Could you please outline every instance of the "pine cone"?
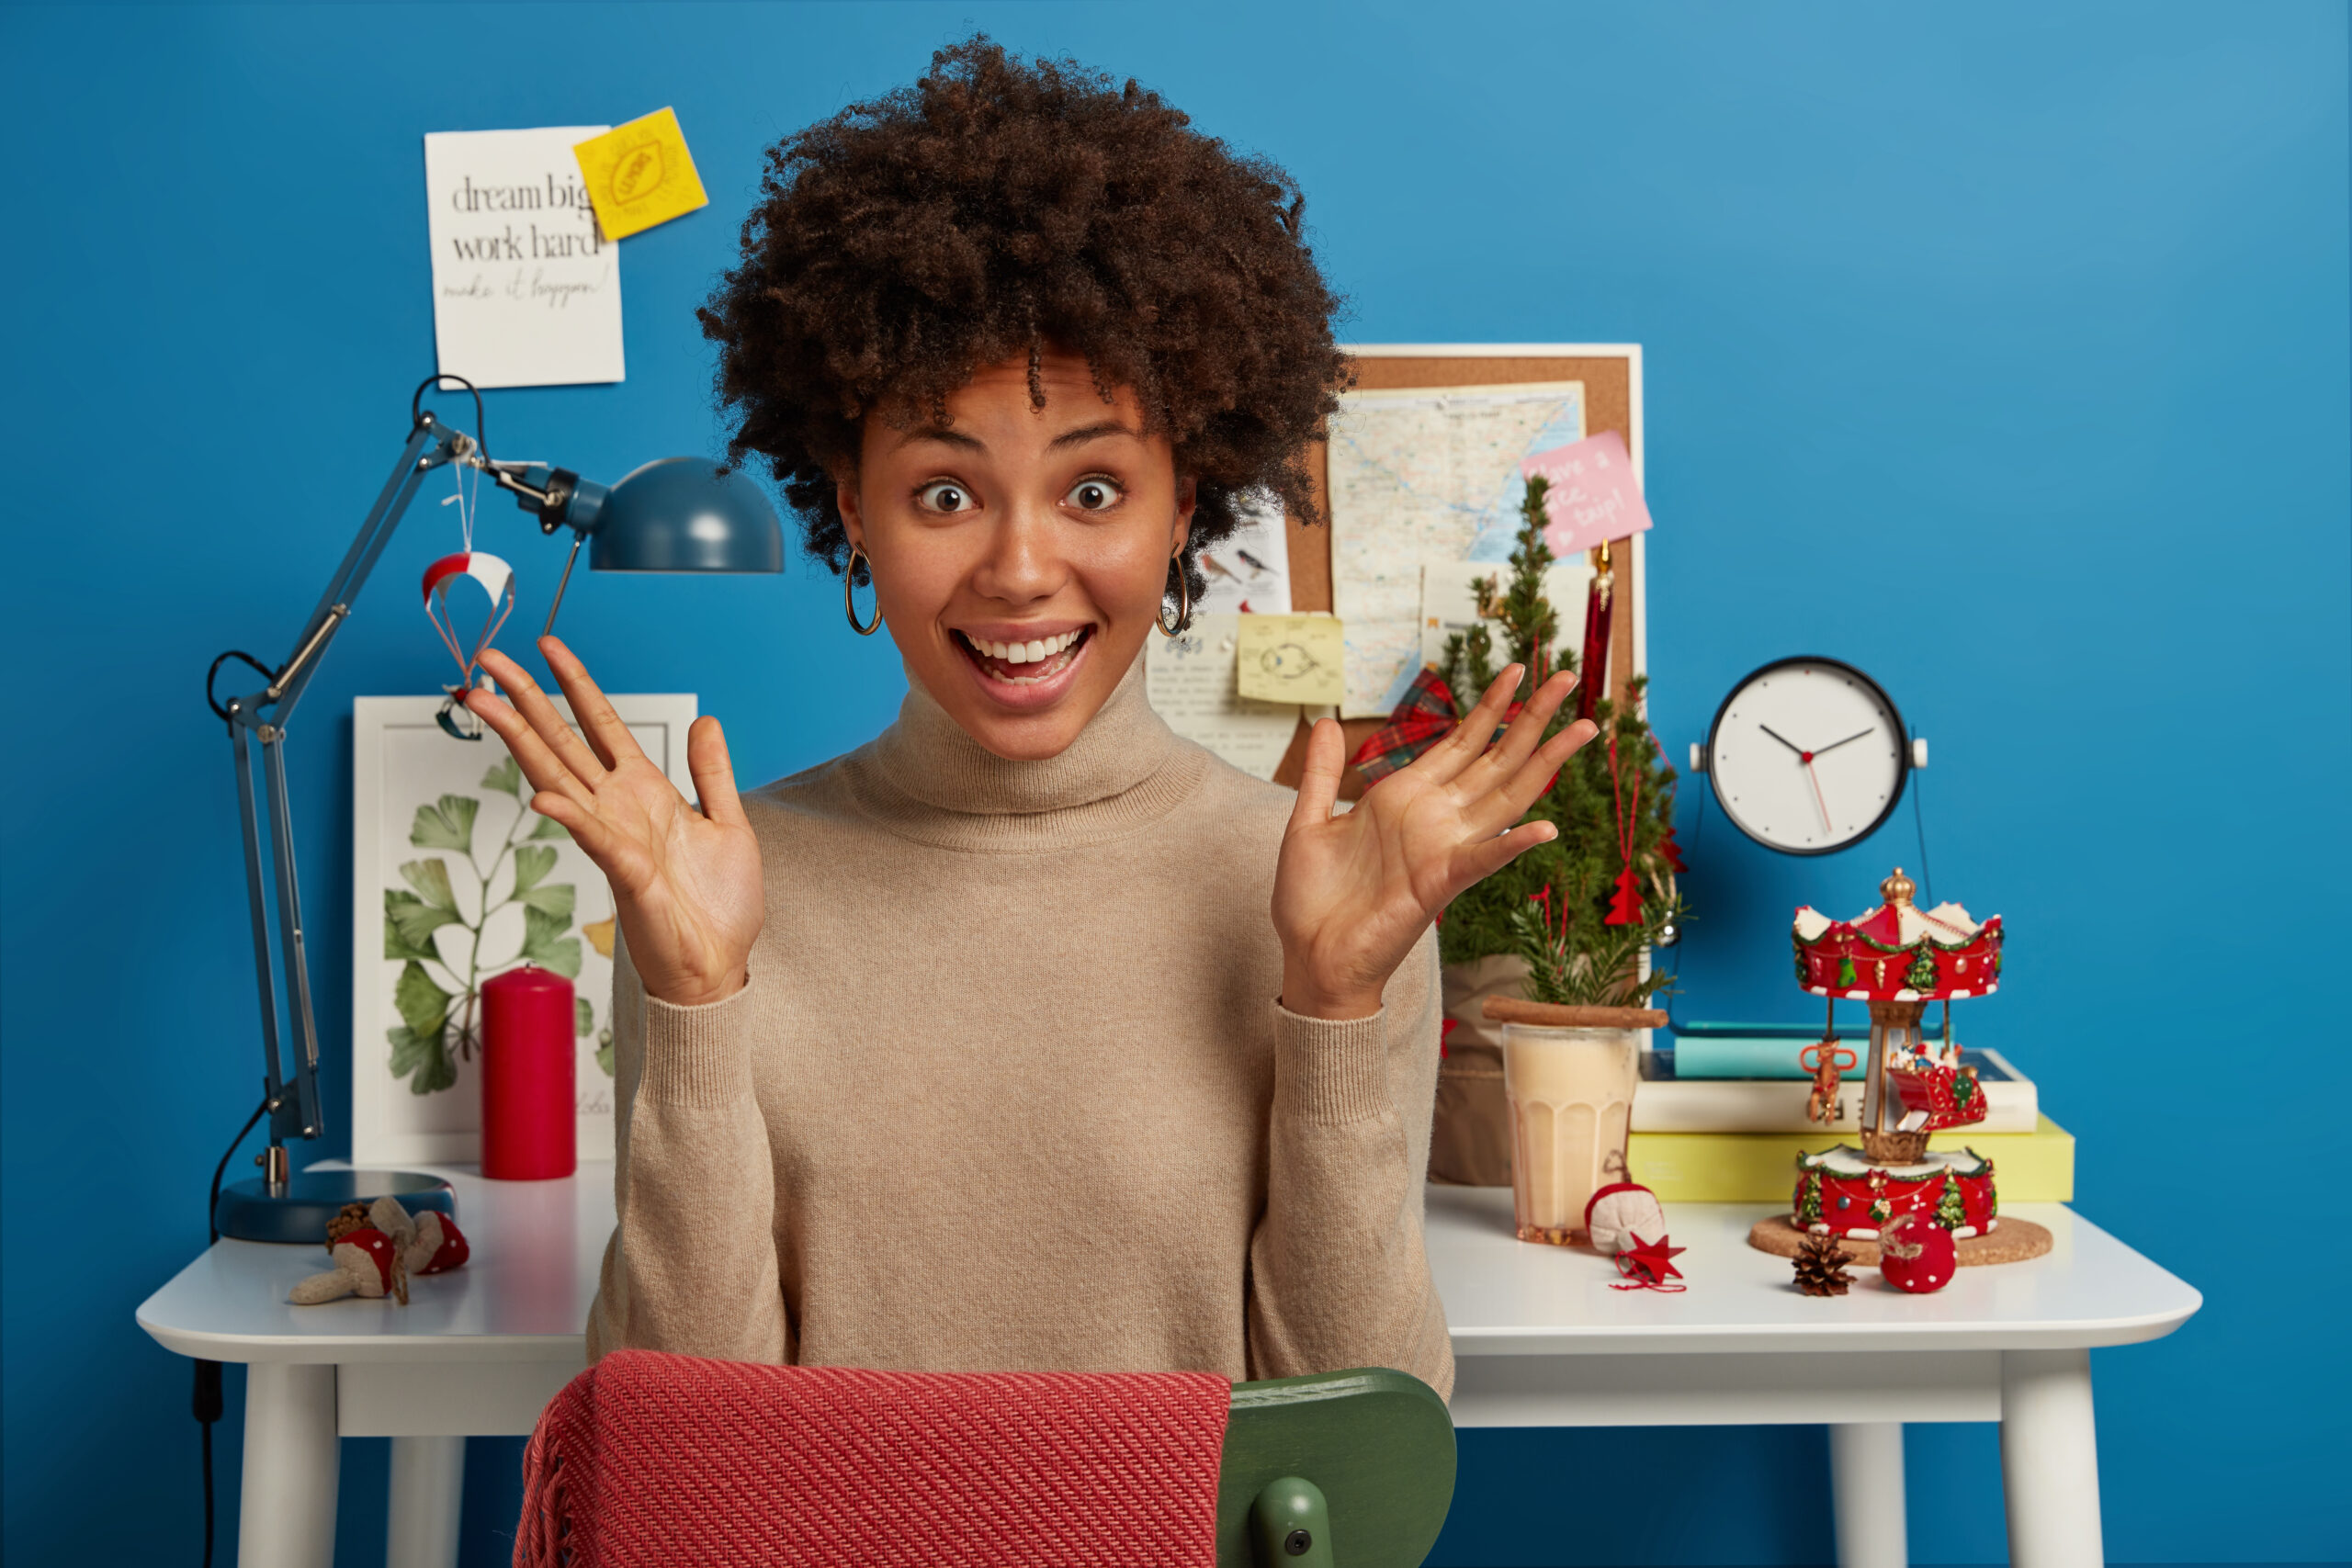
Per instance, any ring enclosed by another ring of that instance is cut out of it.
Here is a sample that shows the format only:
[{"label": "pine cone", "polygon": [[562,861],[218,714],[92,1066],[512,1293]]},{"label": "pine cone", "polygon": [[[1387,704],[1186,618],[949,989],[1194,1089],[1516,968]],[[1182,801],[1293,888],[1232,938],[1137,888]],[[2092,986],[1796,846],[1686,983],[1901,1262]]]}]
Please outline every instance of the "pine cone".
[{"label": "pine cone", "polygon": [[1845,1295],[1853,1281],[1845,1266],[1853,1261],[1853,1256],[1843,1249],[1837,1235],[1809,1232],[1804,1239],[1803,1247],[1794,1263],[1794,1283],[1801,1292],[1810,1296]]},{"label": "pine cone", "polygon": [[349,1202],[341,1206],[336,1216],[328,1222],[326,1247],[330,1251],[344,1235],[354,1230],[371,1227],[372,1222],[368,1216],[367,1205],[356,1202]]}]

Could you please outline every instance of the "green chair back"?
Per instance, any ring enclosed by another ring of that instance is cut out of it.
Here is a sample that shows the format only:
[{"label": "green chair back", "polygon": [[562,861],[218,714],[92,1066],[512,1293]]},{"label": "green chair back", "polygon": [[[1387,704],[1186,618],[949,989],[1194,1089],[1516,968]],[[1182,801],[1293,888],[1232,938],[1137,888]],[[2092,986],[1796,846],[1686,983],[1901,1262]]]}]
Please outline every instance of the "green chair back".
[{"label": "green chair back", "polygon": [[1449,1509],[1457,1468],[1453,1429],[1446,1404],[1433,1389],[1405,1372],[1385,1369],[1359,1370],[1234,1385],[1220,1474],[1216,1540],[1219,1568],[1418,1568],[1434,1544]]}]

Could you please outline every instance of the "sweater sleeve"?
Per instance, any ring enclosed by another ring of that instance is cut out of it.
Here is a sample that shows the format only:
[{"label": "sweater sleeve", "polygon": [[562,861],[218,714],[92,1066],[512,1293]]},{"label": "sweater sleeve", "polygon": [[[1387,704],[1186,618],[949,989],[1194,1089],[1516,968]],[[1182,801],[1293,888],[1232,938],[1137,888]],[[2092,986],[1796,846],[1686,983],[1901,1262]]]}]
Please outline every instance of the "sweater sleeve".
[{"label": "sweater sleeve", "polygon": [[1381,1012],[1363,1021],[1329,1021],[1299,1017],[1273,1002],[1274,1071],[1266,1206],[1251,1242],[1248,1329],[1252,1378],[1278,1378],[1363,1365],[1408,1371],[1450,1398],[1454,1375],[1450,1339],[1423,1247],[1423,1191],[1440,1033],[1438,965],[1434,932],[1425,937],[1388,982]]},{"label": "sweater sleeve", "polygon": [[682,1009],[648,997],[624,949],[616,949],[613,1015],[616,1068],[616,1229],[606,1249],[586,1333],[589,1359],[620,1348],[656,1349],[733,1360],[786,1364],[791,1348],[774,1237],[775,1172],[766,1124],[754,1094],[746,1032],[752,981],[730,998],[706,1006]]}]

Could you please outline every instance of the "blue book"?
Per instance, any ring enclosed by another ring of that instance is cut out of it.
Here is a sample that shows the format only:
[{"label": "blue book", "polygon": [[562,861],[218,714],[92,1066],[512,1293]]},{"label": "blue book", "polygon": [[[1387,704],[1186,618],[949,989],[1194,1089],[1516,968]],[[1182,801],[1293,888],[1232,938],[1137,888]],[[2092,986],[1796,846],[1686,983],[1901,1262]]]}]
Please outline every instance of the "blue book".
[{"label": "blue book", "polygon": [[[1679,1078],[1804,1079],[1813,1077],[1798,1062],[1802,1048],[1821,1039],[1819,1029],[1812,1029],[1791,1035],[1695,1035],[1678,1032],[1671,1049],[1673,1075]],[[1841,1043],[1859,1049],[1867,1047],[1867,1032],[1855,1040],[1841,1033]]]},{"label": "blue book", "polygon": [[[1800,1071],[1771,1077],[1730,1077],[1688,1072],[1685,1060],[1695,1045],[1701,1050],[1724,1042],[1719,1038],[1661,1046],[1642,1055],[1643,1081],[1634,1100],[1631,1123],[1634,1133],[1821,1134],[1855,1131],[1861,1100],[1862,1082],[1858,1067],[1845,1073],[1835,1126],[1819,1126],[1808,1117],[1809,1084]],[[2038,1089],[1996,1051],[1963,1047],[1962,1064],[1976,1068],[1987,1102],[1987,1118],[1968,1130],[1985,1133],[2031,1133],[2039,1122]],[[1746,1042],[1785,1053],[1792,1063],[1802,1041]],[[1841,1036],[1841,1044],[1866,1049],[1867,1038],[1858,1041]]]}]

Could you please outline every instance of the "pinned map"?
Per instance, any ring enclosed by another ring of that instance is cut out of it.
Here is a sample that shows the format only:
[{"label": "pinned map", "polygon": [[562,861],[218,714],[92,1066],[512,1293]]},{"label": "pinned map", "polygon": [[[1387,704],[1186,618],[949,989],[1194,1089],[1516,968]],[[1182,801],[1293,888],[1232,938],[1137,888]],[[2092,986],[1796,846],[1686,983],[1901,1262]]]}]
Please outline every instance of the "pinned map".
[{"label": "pinned map", "polygon": [[1453,388],[1363,390],[1345,393],[1330,423],[1329,459],[1334,610],[1346,629],[1344,717],[1386,716],[1421,666],[1423,567],[1430,562],[1507,562],[1525,488],[1521,463],[1585,436],[1585,387],[1578,381]]}]

